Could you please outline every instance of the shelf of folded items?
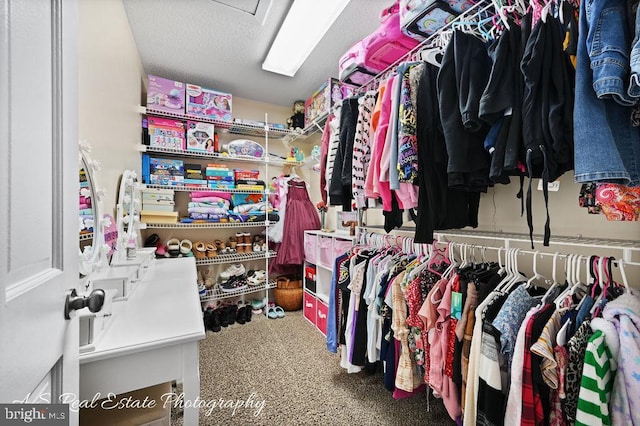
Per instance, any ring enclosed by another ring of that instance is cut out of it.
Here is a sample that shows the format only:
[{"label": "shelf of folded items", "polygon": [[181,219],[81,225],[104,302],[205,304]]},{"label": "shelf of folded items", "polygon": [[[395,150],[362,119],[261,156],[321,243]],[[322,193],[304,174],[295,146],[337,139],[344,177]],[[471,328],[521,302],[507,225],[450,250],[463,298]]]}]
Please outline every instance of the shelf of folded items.
[{"label": "shelf of folded items", "polygon": [[252,221],[247,222],[207,222],[185,223],[147,223],[142,225],[147,229],[200,229],[223,228],[253,227],[263,227],[267,225],[266,221]]},{"label": "shelf of folded items", "polygon": [[273,258],[277,255],[277,251],[270,250],[268,251],[263,251],[247,253],[219,254],[215,257],[203,259],[196,259],[196,265],[204,265],[219,264],[243,262],[247,261],[258,260],[263,260],[269,258]]},{"label": "shelf of folded items", "polygon": [[238,161],[256,163],[268,163],[272,165],[291,166],[299,166],[305,163],[301,161],[290,161],[285,159],[268,157],[262,158],[258,158],[250,156],[226,155],[219,153],[202,152],[196,151],[191,151],[180,149],[164,148],[145,145],[140,145],[140,150],[144,152],[184,157],[188,157],[229,161]]},{"label": "shelf of folded items", "polygon": [[89,232],[85,233],[80,233],[79,236],[79,241],[85,241],[92,240],[93,238],[93,232]]},{"label": "shelf of folded items", "polygon": [[201,296],[201,300],[202,302],[218,300],[228,298],[236,297],[265,290],[272,289],[276,287],[276,280],[270,280],[264,282],[257,285],[248,285],[247,287],[231,291],[222,291],[218,285],[215,286],[211,289],[206,290],[206,294]]},{"label": "shelf of folded items", "polygon": [[201,122],[214,124],[215,128],[221,132],[238,135],[258,137],[264,137],[267,132],[270,138],[277,139],[282,139],[296,132],[293,130],[279,128],[262,124],[239,123],[237,119],[232,122],[214,119],[206,117],[187,114],[183,112],[170,112],[154,109],[151,107],[140,106],[140,113],[163,117],[176,118],[183,120],[191,120]]},{"label": "shelf of folded items", "polygon": [[147,184],[143,184],[145,189],[168,189],[176,191],[192,192],[199,191],[214,191],[228,193],[260,194],[264,194],[266,192],[262,190],[236,189],[224,188],[199,187],[181,186],[163,185]]}]

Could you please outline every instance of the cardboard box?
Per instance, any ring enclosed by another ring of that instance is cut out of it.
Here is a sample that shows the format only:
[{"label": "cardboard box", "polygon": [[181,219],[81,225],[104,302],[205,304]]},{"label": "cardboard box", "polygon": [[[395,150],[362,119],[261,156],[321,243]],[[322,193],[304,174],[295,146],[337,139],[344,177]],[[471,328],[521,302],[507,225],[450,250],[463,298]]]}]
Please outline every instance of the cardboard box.
[{"label": "cardboard box", "polygon": [[200,86],[191,84],[186,84],[186,115],[199,116],[228,122],[232,122],[232,94],[217,91]]},{"label": "cardboard box", "polygon": [[328,113],[335,104],[340,102],[344,99],[354,94],[357,88],[354,86],[341,82],[335,78],[331,78],[321,85],[319,89],[310,96],[305,103],[305,127],[310,125],[316,119],[326,113]]},{"label": "cardboard box", "polygon": [[214,125],[209,123],[203,123],[189,120],[187,121],[186,142],[187,151],[214,152]]},{"label": "cardboard box", "polygon": [[173,119],[156,117],[149,116],[147,121],[148,125],[149,141],[149,145],[154,147],[185,150],[185,125],[182,121]]},{"label": "cardboard box", "polygon": [[155,76],[149,74],[147,88],[147,109],[180,114],[184,112],[185,106],[185,85],[184,83]]},{"label": "cardboard box", "polygon": [[142,172],[143,182],[148,184],[174,186],[179,186],[183,185],[184,177],[184,164],[182,160],[174,160],[157,158],[151,157],[147,154],[143,154],[142,159]]}]

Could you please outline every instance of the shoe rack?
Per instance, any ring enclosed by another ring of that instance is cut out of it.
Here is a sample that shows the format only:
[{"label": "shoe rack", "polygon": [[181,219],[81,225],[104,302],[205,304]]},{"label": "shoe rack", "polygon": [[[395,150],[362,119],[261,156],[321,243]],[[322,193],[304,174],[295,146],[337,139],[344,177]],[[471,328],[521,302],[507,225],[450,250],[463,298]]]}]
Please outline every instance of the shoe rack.
[{"label": "shoe rack", "polygon": [[[256,270],[263,269],[268,272],[270,259],[278,255],[274,250],[268,250],[268,228],[272,224],[267,213],[266,220],[253,222],[179,223],[146,223],[140,224],[144,234],[158,233],[163,241],[173,238],[188,239],[195,245],[197,241],[213,243],[216,239],[225,243],[238,232],[251,234],[250,251],[221,254],[196,260],[196,264],[199,270],[207,270],[215,276],[213,286],[201,290],[200,294],[203,307],[217,301],[245,296],[251,294],[255,299],[260,293],[266,304],[269,298],[269,290],[276,287],[276,283],[267,276],[266,281],[257,285],[251,285],[236,291],[221,290],[218,276],[225,266],[237,263],[245,265],[246,270]],[[274,134],[276,139],[284,139],[290,136],[291,131],[258,126],[218,123],[216,120],[215,125],[222,143],[224,138],[228,139],[225,143],[231,140],[230,135],[242,135],[251,138],[262,138],[265,155],[263,159],[214,153],[169,149],[140,145],[140,152],[156,155],[160,157],[186,159],[206,165],[208,163],[223,162],[231,168],[241,168],[250,163],[260,167],[260,179],[265,181],[266,186],[264,191],[229,189],[214,189],[220,192],[250,194],[262,194],[267,201],[269,196],[270,168],[289,168],[298,166],[303,163],[268,157],[270,135]],[[181,186],[170,186],[145,184],[145,188],[170,189],[175,191],[176,207],[181,216],[185,216],[189,191],[215,190],[206,188],[193,188]],[[148,110],[142,107],[140,113],[158,116],[184,119],[188,118],[209,123],[210,120],[185,116],[181,114],[169,114],[160,111]],[[263,235],[265,250],[253,251],[253,239],[254,235]],[[265,123],[268,123],[268,117],[265,113]]]}]

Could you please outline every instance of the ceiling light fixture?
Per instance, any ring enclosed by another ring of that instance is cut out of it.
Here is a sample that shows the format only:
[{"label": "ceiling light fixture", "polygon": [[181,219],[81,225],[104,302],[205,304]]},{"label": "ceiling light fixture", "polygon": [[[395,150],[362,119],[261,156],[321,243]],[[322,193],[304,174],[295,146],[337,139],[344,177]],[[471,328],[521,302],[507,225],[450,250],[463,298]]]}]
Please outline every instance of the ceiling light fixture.
[{"label": "ceiling light fixture", "polygon": [[337,18],[342,12],[350,0],[294,0],[262,66],[263,70],[293,77],[298,70]]}]

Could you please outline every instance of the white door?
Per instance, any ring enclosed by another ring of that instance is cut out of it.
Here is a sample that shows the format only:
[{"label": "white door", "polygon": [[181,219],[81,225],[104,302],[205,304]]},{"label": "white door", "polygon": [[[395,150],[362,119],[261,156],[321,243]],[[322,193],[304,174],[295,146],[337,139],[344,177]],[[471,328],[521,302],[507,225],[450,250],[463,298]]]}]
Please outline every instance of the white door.
[{"label": "white door", "polygon": [[64,320],[65,292],[78,284],[78,210],[77,69],[76,52],[77,0],[0,0],[0,403],[27,400],[31,402],[57,402],[61,393],[78,394],[78,320]]}]

